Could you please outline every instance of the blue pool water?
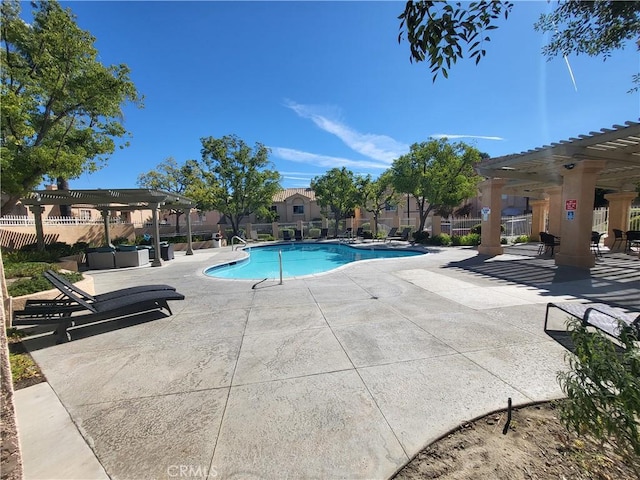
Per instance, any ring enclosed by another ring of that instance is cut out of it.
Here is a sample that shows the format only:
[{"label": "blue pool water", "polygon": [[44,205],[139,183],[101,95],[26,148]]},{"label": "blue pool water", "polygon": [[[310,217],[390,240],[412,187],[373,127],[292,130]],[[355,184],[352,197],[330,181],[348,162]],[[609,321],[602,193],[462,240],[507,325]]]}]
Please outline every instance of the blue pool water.
[{"label": "blue pool water", "polygon": [[239,261],[233,265],[225,265],[208,268],[205,272],[206,275],[219,278],[252,279],[279,278],[279,267],[278,252],[282,251],[283,277],[301,276],[325,272],[355,261],[371,259],[386,258],[408,257],[422,254],[421,252],[409,251],[363,249],[352,247],[342,244],[305,243],[307,244],[284,244],[244,249],[250,254],[248,259]]}]

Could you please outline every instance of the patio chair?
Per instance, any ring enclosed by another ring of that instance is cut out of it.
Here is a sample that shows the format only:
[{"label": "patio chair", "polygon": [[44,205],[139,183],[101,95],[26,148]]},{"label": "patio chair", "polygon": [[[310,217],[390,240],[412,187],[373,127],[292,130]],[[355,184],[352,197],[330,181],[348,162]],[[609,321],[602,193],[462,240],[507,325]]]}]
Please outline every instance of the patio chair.
[{"label": "patio chair", "polygon": [[[120,290],[116,297],[114,292],[108,297],[89,302],[59,282],[53,280],[52,284],[67,298],[57,304],[51,304],[45,307],[32,307],[13,312],[13,325],[56,325],[57,343],[64,343],[71,339],[68,331],[70,327],[159,310],[166,309],[171,316],[172,312],[168,304],[168,300],[184,300],[185,296],[172,289],[140,291],[133,293],[127,293],[127,289]],[[54,278],[50,277],[50,281]]]},{"label": "patio chair", "polygon": [[624,238],[624,233],[619,229],[612,229],[612,230],[614,234],[614,241],[611,246],[611,250],[615,250],[614,249],[617,242],[619,244],[618,248],[622,247],[622,243],[625,239]]},{"label": "patio chair", "polygon": [[541,244],[541,249],[539,249],[539,254],[545,254],[550,252],[552,258],[554,254],[555,247],[560,245],[560,237],[555,236],[551,234],[544,232],[540,232]]},{"label": "patio chair", "polygon": [[303,239],[303,234],[301,230],[297,229],[295,229],[294,233],[294,237],[296,241],[302,241]]},{"label": "patio chair", "polygon": [[578,304],[580,303],[555,303],[551,302],[547,304],[544,327],[544,331],[547,332],[549,314],[550,308],[557,308],[575,318],[580,319],[583,325],[593,327],[601,331],[612,338],[619,339],[623,329],[628,329],[636,338],[640,340],[640,312],[633,313],[602,303]]},{"label": "patio chair", "polygon": [[596,231],[592,231],[591,234],[591,249],[593,253],[597,256],[602,256],[599,246],[601,237],[605,234]]},{"label": "patio chair", "polygon": [[289,230],[283,230],[282,232],[284,242],[285,241],[291,241],[292,239]]},{"label": "patio chair", "polygon": [[91,302],[119,297],[123,295],[143,292],[147,291],[164,290],[175,290],[175,287],[164,284],[156,284],[144,285],[120,289],[102,294],[92,295],[81,289],[74,284],[67,280],[64,276],[60,275],[53,270],[48,270],[42,274],[54,287],[61,291],[68,290],[78,295],[83,299]]},{"label": "patio chair", "polygon": [[362,227],[358,227],[356,233],[356,238],[364,237],[364,228]]},{"label": "patio chair", "polygon": [[385,238],[385,241],[390,238],[396,236],[396,235],[398,228],[396,227],[392,227]]},{"label": "patio chair", "polygon": [[626,245],[625,252],[633,251],[632,250],[633,247],[640,247],[640,231],[634,230],[629,231],[625,232],[626,241]]},{"label": "patio chair", "polygon": [[353,230],[352,227],[348,227],[343,233],[339,234],[338,233],[338,238],[352,238],[353,234]]},{"label": "patio chair", "polygon": [[401,234],[391,236],[391,235],[386,236],[388,237],[385,239],[389,241],[393,240],[408,241],[411,231],[411,227],[408,227],[404,228]]},{"label": "patio chair", "polygon": [[320,239],[326,239],[328,236],[328,228],[321,228],[320,237]]}]

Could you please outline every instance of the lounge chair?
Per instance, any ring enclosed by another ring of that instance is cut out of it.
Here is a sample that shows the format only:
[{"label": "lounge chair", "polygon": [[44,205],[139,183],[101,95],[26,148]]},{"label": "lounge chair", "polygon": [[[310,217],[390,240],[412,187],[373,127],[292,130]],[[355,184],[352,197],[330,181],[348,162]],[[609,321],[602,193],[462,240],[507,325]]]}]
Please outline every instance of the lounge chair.
[{"label": "lounge chair", "polygon": [[165,309],[172,314],[167,301],[172,300],[184,300],[184,296],[173,289],[151,290],[141,291],[139,286],[128,289],[123,289],[105,294],[101,298],[93,297],[95,301],[89,301],[51,276],[47,277],[66,299],[53,303],[27,306],[24,310],[13,312],[13,325],[56,325],[57,343],[63,343],[70,340],[70,336],[67,330],[71,327],[115,318]]},{"label": "lounge chair", "polygon": [[606,304],[600,303],[583,304],[577,303],[551,303],[547,303],[544,327],[544,331],[547,331],[549,312],[550,308],[555,308],[559,309],[573,317],[582,321],[583,325],[593,327],[616,339],[620,339],[621,329],[626,328],[630,329],[636,338],[640,340],[640,313],[630,313],[618,308],[612,307]]},{"label": "lounge chair", "polygon": [[295,240],[298,241],[302,241],[303,239],[303,234],[301,230],[297,229],[296,228],[294,235]]},{"label": "lounge chair", "polygon": [[165,284],[156,284],[144,285],[120,289],[102,294],[92,295],[73,284],[64,277],[58,274],[53,270],[48,270],[42,274],[53,286],[62,292],[61,295],[66,296],[65,291],[69,290],[79,296],[86,301],[91,302],[110,299],[141,292],[160,290],[174,290],[176,288]]},{"label": "lounge chair", "polygon": [[292,239],[289,230],[283,230],[282,232],[283,236],[283,240],[286,241],[291,241]]},{"label": "lounge chair", "polygon": [[386,240],[396,236],[398,228],[396,227],[392,227],[390,231],[387,234],[387,235],[384,240],[386,241]]},{"label": "lounge chair", "polygon": [[338,238],[352,238],[353,232],[353,231],[352,227],[348,227],[343,233],[339,234],[338,233]]},{"label": "lounge chair", "polygon": [[321,228],[320,239],[326,239],[328,236],[328,228]]},{"label": "lounge chair", "polygon": [[360,237],[364,237],[364,228],[362,227],[358,227],[356,233],[356,238]]},{"label": "lounge chair", "polygon": [[411,232],[411,227],[405,227],[400,235],[388,235],[385,240],[389,241],[394,240],[407,241],[409,240],[409,236]]}]

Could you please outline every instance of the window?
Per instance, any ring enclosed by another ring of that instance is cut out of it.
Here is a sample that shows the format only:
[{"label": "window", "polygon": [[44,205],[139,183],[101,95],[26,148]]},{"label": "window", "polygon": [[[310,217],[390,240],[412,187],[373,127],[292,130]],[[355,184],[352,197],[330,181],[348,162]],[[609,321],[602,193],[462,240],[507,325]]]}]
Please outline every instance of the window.
[{"label": "window", "polygon": [[385,203],[385,211],[397,211],[397,205],[392,205],[388,203]]},{"label": "window", "polygon": [[80,218],[86,220],[90,220],[91,218],[91,210],[80,209]]},{"label": "window", "polygon": [[278,209],[276,205],[272,205],[270,208],[270,212],[271,211],[277,214],[278,213]]},{"label": "window", "polygon": [[296,215],[303,215],[304,213],[304,205],[293,205],[293,214]]}]

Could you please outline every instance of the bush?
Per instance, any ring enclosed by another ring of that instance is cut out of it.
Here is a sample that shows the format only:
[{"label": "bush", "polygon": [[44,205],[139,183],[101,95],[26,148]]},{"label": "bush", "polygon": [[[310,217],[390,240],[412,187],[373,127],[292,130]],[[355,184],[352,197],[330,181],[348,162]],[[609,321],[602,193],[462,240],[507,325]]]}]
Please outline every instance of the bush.
[{"label": "bush", "polygon": [[476,246],[480,244],[480,238],[481,240],[480,234],[472,233],[468,233],[470,234],[459,236],[454,236],[452,239],[452,244],[455,246]]},{"label": "bush", "polygon": [[321,233],[321,229],[317,228],[310,228],[308,231],[308,236],[311,238],[319,238]]},{"label": "bush", "polygon": [[627,329],[623,329],[619,339],[625,350],[620,351],[605,335],[598,331],[592,332],[577,319],[568,321],[570,333],[575,347],[575,353],[566,356],[570,367],[568,372],[558,373],[558,380],[568,400],[560,404],[560,419],[567,429],[581,435],[588,433],[601,443],[608,443],[627,460],[636,471],[640,471],[640,426],[638,422],[640,415],[640,348],[637,343],[638,338]]},{"label": "bush", "polygon": [[451,236],[445,233],[440,233],[442,234],[434,235],[429,241],[430,245],[448,246],[452,244],[452,241]]},{"label": "bush", "polygon": [[417,232],[413,232],[412,235],[414,239],[415,242],[420,244],[424,244],[428,243],[429,236],[430,236],[429,232],[425,231],[421,231]]},{"label": "bush", "polygon": [[[15,297],[52,289],[53,287],[50,282],[43,277],[41,273],[28,278],[21,278],[10,284],[7,287],[9,295]],[[72,282],[76,282],[83,279],[82,274],[75,272],[63,273],[62,275]],[[43,271],[51,267],[52,266],[44,264]]]},{"label": "bush", "polygon": [[508,242],[507,238],[503,237],[502,237],[500,242],[502,245],[506,245]]},{"label": "bush", "polygon": [[514,245],[516,243],[527,243],[531,240],[530,239],[528,235],[519,235],[521,236],[517,236],[513,241]]}]

